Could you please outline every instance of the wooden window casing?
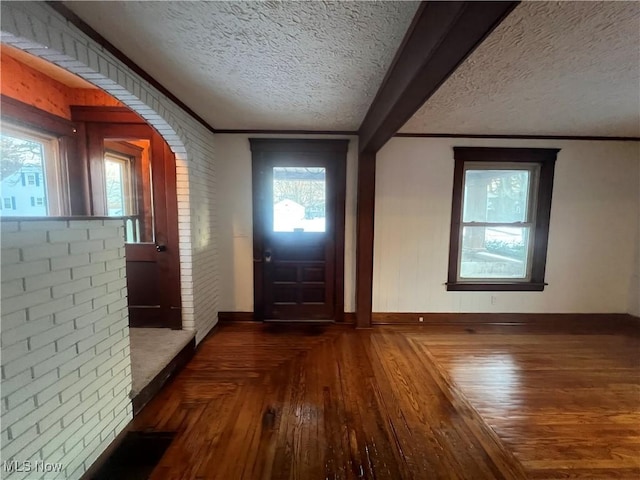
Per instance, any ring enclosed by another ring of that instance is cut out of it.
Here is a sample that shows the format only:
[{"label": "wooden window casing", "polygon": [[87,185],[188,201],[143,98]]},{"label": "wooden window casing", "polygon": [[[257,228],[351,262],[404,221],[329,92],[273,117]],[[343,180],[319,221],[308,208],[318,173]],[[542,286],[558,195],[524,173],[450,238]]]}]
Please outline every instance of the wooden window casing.
[{"label": "wooden window casing", "polygon": [[[545,286],[545,272],[555,163],[559,149],[517,148],[454,147],[455,164],[452,203],[448,280],[446,284],[448,291],[543,291]],[[513,164],[532,164],[538,166],[538,177],[531,196],[532,217],[535,221],[532,233],[533,237],[527,277],[523,279],[502,278],[480,279],[467,279],[461,280],[459,276],[461,232],[463,227],[462,214],[463,207],[465,166],[469,161],[480,166],[484,163],[493,167],[504,163],[506,169]]]}]

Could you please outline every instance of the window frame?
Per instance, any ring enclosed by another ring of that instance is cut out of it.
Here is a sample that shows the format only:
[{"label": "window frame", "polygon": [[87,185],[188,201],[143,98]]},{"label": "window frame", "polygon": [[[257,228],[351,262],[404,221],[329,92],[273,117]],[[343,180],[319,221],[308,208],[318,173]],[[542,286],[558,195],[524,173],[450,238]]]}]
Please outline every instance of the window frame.
[{"label": "window frame", "polygon": [[[469,147],[454,147],[454,173],[448,275],[446,285],[447,291],[543,291],[545,286],[545,274],[554,172],[557,154],[561,149],[535,148]],[[462,215],[464,193],[465,165],[472,164],[482,164],[496,168],[503,164],[505,169],[516,164],[534,164],[539,166],[537,185],[531,191],[530,207],[532,210],[534,226],[531,233],[533,238],[530,256],[530,277],[523,279],[500,278],[490,279],[468,279],[460,280],[458,268],[460,263],[462,230],[464,226]]]},{"label": "window frame", "polygon": [[[121,181],[123,189],[123,208],[125,211],[121,216],[134,216],[138,215],[137,201],[137,195],[134,176],[134,166],[135,158],[118,151],[105,148],[104,159],[104,166],[105,196],[106,194],[106,182],[107,178],[106,171],[106,166],[107,162],[118,163],[121,167]],[[104,198],[107,204],[106,211],[107,216],[113,216],[108,214],[108,198]]]},{"label": "window frame", "polygon": [[[88,187],[85,180],[86,174],[86,169],[79,155],[79,144],[81,137],[78,124],[65,118],[57,116],[33,106],[3,94],[0,94],[0,111],[2,123],[16,127],[23,128],[44,136],[57,139],[58,144],[55,150],[59,180],[61,184],[58,213],[47,215],[51,217],[73,215],[89,215],[88,196]],[[45,176],[40,181],[48,181]]]},{"label": "window frame", "polygon": [[60,139],[55,135],[48,133],[37,127],[22,125],[10,120],[3,120],[2,133],[25,139],[42,145],[43,175],[39,178],[39,173],[26,173],[24,186],[31,187],[37,187],[42,183],[44,187],[44,197],[38,197],[41,203],[37,203],[35,196],[31,206],[44,206],[47,212],[46,216],[51,217],[64,216],[69,214],[69,191],[68,178],[66,172],[66,166],[62,164],[61,146]]}]

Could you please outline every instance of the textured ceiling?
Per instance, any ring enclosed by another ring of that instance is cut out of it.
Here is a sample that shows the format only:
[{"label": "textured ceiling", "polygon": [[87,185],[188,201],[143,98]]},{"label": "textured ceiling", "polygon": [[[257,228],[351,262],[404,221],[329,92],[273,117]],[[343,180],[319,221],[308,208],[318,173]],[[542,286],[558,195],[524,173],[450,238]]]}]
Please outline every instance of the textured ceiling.
[{"label": "textured ceiling", "polygon": [[640,2],[568,2],[524,2],[515,9],[405,125],[400,132],[425,133],[500,134],[619,136],[640,136]]},{"label": "textured ceiling", "polygon": [[285,129],[356,130],[364,117],[417,9],[417,2],[221,2],[92,1],[64,3],[74,12],[214,127],[220,129]]}]

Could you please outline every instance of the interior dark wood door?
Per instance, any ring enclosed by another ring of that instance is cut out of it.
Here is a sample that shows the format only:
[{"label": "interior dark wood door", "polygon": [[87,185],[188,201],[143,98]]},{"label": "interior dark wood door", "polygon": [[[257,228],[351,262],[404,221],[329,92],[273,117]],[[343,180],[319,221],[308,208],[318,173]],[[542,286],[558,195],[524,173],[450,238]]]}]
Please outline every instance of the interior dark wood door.
[{"label": "interior dark wood door", "polygon": [[253,158],[254,206],[254,307],[256,318],[262,320],[342,320],[343,310],[345,170],[348,140],[312,140],[251,139]]},{"label": "interior dark wood door", "polygon": [[[141,326],[181,328],[181,310],[179,268],[175,158],[169,147],[159,134],[146,124],[119,123],[104,123],[90,121],[85,124],[91,189],[92,214],[100,216],[120,216],[125,218],[126,232],[125,252],[130,326]],[[127,186],[127,199],[119,202],[118,195],[111,193],[109,162],[117,166],[119,162],[130,180]],[[103,118],[90,111],[89,119],[98,120]],[[108,114],[103,119],[108,120]]]}]

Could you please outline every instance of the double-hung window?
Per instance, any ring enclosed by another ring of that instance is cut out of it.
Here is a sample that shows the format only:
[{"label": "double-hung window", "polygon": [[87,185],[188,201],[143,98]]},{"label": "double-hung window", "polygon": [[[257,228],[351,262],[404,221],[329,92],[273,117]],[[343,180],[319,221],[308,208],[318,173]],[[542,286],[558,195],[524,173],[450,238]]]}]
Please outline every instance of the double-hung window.
[{"label": "double-hung window", "polygon": [[455,167],[449,263],[448,290],[543,290],[554,170],[558,149],[491,148],[455,147],[454,151]]}]

